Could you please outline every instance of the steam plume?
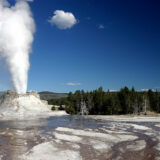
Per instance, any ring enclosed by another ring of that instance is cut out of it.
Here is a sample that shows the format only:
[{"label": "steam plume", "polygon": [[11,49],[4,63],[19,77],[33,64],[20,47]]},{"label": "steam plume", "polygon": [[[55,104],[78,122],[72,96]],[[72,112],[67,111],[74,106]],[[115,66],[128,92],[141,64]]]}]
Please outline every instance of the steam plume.
[{"label": "steam plume", "polygon": [[33,34],[35,31],[35,26],[31,11],[29,6],[27,2],[22,0],[18,0],[14,6],[10,6],[10,4],[5,0],[0,0],[0,58],[4,58],[6,62],[9,71],[11,75],[11,78],[13,85],[14,88],[19,94],[26,93],[27,87],[28,75],[28,71],[30,66],[29,61],[29,53],[31,52],[31,48],[33,40]]}]

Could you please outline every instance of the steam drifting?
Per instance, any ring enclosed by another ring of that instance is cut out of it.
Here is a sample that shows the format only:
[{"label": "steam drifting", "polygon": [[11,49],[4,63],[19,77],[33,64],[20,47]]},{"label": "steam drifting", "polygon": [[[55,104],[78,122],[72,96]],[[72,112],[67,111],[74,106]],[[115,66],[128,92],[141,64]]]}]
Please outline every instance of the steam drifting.
[{"label": "steam drifting", "polygon": [[26,93],[27,87],[28,75],[28,71],[30,66],[29,61],[29,55],[31,51],[31,48],[33,40],[33,35],[35,31],[35,26],[31,11],[29,6],[27,2],[26,1],[18,0],[14,6],[10,6],[10,4],[5,0],[0,0],[0,58],[1,58],[5,59],[7,66],[8,69],[11,75],[11,78],[13,85],[14,88],[17,93],[22,94]]}]

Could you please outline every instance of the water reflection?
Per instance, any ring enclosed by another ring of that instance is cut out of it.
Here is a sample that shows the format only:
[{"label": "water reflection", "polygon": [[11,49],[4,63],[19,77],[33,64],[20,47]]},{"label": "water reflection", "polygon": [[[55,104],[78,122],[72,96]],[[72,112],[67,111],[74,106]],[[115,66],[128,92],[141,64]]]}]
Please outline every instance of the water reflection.
[{"label": "water reflection", "polygon": [[40,128],[48,125],[48,120],[46,119],[35,119],[35,120],[28,121],[30,120],[24,120],[6,121],[1,121],[0,124],[0,154],[3,155],[3,159],[12,160],[19,160],[18,155],[21,155],[28,151],[31,147],[38,143],[39,139],[39,134],[40,136],[41,132]]}]

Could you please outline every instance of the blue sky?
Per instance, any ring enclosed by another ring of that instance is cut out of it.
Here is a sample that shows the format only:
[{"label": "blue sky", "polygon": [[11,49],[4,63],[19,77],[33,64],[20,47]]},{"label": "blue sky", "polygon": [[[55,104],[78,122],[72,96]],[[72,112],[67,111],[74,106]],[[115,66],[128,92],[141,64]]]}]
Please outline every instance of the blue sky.
[{"label": "blue sky", "polygon": [[[29,74],[28,90],[64,92],[74,91],[78,89],[91,90],[95,89],[101,86],[105,89],[118,90],[122,87],[126,86],[130,87],[134,86],[138,90],[145,88],[151,88],[160,87],[160,33],[160,1],[156,0],[44,0],[35,0],[30,4],[36,24],[36,30],[32,53],[30,57],[31,66]],[[59,29],[56,25],[52,25],[48,21],[56,10],[62,10],[66,12],[70,12],[75,16],[77,23],[70,28],[64,29]],[[14,0],[10,0],[9,3],[14,3]]]}]

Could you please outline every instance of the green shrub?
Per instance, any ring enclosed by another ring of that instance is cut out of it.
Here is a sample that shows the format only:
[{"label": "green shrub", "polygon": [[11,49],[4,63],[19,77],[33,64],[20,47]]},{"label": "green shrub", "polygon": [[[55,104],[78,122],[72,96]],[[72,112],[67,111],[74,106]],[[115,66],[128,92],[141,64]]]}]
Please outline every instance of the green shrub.
[{"label": "green shrub", "polygon": [[65,109],[67,113],[72,115],[76,113],[74,108],[72,107],[68,107]]},{"label": "green shrub", "polygon": [[55,106],[52,106],[51,110],[54,111],[56,110]]}]

